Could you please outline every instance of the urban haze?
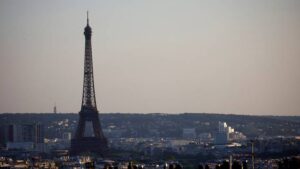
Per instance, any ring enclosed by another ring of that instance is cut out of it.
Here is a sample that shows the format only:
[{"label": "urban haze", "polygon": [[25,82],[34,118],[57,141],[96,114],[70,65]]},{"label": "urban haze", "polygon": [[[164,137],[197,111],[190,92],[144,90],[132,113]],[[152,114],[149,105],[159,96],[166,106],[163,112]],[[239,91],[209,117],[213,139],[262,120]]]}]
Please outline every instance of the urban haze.
[{"label": "urban haze", "polygon": [[0,169],[184,169],[300,169],[300,123],[299,108],[300,92],[299,88],[300,76],[300,42],[300,2],[293,1],[164,1],[53,1],[0,1],[0,85]]},{"label": "urban haze", "polygon": [[160,113],[206,112],[211,113],[268,115],[299,115],[300,89],[300,2],[274,0],[232,1],[120,1],[31,1],[1,0],[0,8],[0,112],[52,112],[55,103],[59,112],[79,112],[82,94],[84,41],[82,26],[86,24],[86,11],[89,10],[93,36],[92,40],[95,84],[99,112]]}]

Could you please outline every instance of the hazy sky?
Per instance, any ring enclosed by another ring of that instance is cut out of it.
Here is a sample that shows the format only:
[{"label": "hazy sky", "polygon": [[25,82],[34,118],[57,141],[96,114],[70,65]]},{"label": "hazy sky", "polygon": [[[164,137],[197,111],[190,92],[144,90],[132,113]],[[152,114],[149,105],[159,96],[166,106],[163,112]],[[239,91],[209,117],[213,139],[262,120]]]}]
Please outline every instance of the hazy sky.
[{"label": "hazy sky", "polygon": [[197,112],[272,115],[300,115],[300,1],[278,0],[224,0],[220,1],[210,0],[205,1],[197,0],[141,0],[131,1],[127,0],[111,1],[78,1],[70,0],[32,1],[0,0],[0,112],[52,112],[55,102],[59,112],[79,112],[81,104],[83,75],[84,43],[83,30],[86,24],[86,10],[90,11],[90,22],[93,32],[92,40],[97,104],[100,112],[167,113]]}]

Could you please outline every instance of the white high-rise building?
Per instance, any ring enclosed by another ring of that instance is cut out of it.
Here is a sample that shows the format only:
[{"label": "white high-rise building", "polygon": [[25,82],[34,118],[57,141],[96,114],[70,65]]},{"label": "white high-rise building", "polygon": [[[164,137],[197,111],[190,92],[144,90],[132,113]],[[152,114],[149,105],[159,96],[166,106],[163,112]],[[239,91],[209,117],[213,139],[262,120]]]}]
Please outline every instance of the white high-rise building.
[{"label": "white high-rise building", "polygon": [[220,122],[219,120],[219,132],[226,132],[227,128],[227,126],[226,122]]},{"label": "white high-rise building", "polygon": [[227,144],[229,139],[229,133],[233,131],[231,130],[235,130],[229,126],[228,126],[226,122],[219,122],[219,130],[215,135],[215,144]]},{"label": "white high-rise building", "polygon": [[246,139],[246,137],[243,133],[235,131],[234,127],[228,126],[226,122],[219,122],[218,125],[218,131],[215,135],[215,143],[218,144],[227,144],[229,140],[242,140]]}]

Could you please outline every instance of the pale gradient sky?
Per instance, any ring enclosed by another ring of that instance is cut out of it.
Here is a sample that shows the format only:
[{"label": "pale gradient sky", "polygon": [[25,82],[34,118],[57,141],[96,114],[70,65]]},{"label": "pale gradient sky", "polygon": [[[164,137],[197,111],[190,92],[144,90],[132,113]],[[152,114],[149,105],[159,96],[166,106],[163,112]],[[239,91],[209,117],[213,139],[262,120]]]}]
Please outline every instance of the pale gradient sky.
[{"label": "pale gradient sky", "polygon": [[76,112],[80,110],[83,76],[84,38],[83,31],[86,24],[86,10],[90,10],[90,24],[93,30],[92,42],[93,46],[94,71],[97,103],[100,112],[165,113],[200,112],[269,115],[300,115],[300,0],[238,0],[234,1],[224,0],[220,1],[210,0],[205,1],[195,0],[143,0],[95,1],[53,0],[49,1],[9,0],[0,0],[0,112],[52,112],[55,101],[59,112]]}]

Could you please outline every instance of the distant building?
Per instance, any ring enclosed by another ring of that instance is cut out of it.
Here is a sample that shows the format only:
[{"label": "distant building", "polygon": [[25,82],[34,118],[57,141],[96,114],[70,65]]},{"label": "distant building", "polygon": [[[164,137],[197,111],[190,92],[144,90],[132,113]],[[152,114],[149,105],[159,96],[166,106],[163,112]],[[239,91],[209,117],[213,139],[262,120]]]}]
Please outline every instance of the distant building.
[{"label": "distant building", "polygon": [[62,136],[62,139],[66,141],[70,141],[72,139],[72,135],[71,132],[64,132]]},{"label": "distant building", "polygon": [[7,125],[1,125],[0,128],[0,146],[1,148],[5,148],[6,147],[6,143],[11,140],[12,140],[12,136],[10,136],[8,135],[9,131],[9,126]]},{"label": "distant building", "polygon": [[183,134],[182,135],[184,139],[192,139],[196,138],[196,132],[195,128],[184,128],[183,130]]},{"label": "distant building", "polygon": [[232,131],[231,127],[228,127],[226,123],[227,122],[219,122],[218,127],[218,131],[219,132],[215,133],[215,144],[222,145],[227,144],[229,139],[229,131]]},{"label": "distant building", "polygon": [[229,126],[228,125],[227,131],[229,134],[232,133],[234,133],[235,129],[234,131],[234,128],[233,128]]},{"label": "distant building", "polygon": [[219,133],[224,132],[228,131],[227,130],[227,123],[225,122],[220,122],[219,120],[218,127],[219,130],[218,131]]},{"label": "distant building", "polygon": [[228,142],[228,136],[227,132],[217,132],[215,135],[215,144],[222,145],[229,143]]},{"label": "distant building", "polygon": [[192,143],[192,141],[186,140],[168,140],[166,146],[172,150],[178,153],[180,153],[184,150],[183,147],[188,145]]},{"label": "distant building", "polygon": [[124,134],[125,132],[126,134],[126,129],[117,129],[105,128],[107,129],[103,129],[103,133],[106,134],[104,135],[110,138],[119,138],[123,136]]},{"label": "distant building", "polygon": [[14,124],[10,125],[4,125],[1,132],[3,133],[2,139],[5,143],[7,148],[10,149],[17,149],[32,150],[43,151],[44,147],[44,126],[40,124]]},{"label": "distant building", "polygon": [[246,138],[246,137],[243,133],[235,131],[234,127],[228,126],[226,122],[219,122],[218,127],[218,131],[219,132],[215,133],[215,144],[223,145],[228,143],[230,141],[236,141],[245,140]]},{"label": "distant building", "polygon": [[229,139],[233,141],[239,141],[246,140],[246,137],[243,133],[235,131],[236,132],[229,133]]},{"label": "distant building", "polygon": [[207,142],[211,141],[212,137],[212,134],[210,133],[205,133],[207,132],[203,133],[200,133],[198,136],[199,141]]}]

